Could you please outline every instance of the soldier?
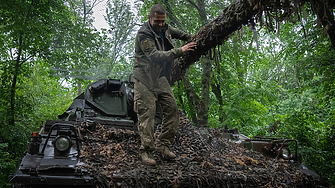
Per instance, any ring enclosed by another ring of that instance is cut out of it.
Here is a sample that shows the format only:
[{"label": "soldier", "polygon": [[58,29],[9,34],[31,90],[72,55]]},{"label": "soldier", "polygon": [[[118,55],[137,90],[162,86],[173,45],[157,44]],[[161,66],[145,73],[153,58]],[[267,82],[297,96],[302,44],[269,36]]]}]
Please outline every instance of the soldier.
[{"label": "soldier", "polygon": [[[178,108],[170,84],[170,79],[171,66],[174,61],[188,51],[193,51],[197,43],[191,42],[180,48],[173,48],[172,38],[180,39],[186,41],[190,40],[191,36],[182,31],[180,31],[165,23],[166,17],[166,11],[163,6],[155,3],[152,7],[148,16],[148,20],[138,31],[135,43],[135,58],[133,72],[135,80],[134,87],[134,110],[138,116],[138,129],[141,139],[140,153],[139,156],[144,164],[149,165],[155,165],[156,162],[151,153],[155,149],[162,154],[165,158],[173,159],[177,156],[170,149],[170,145],[173,144],[177,126],[179,123],[179,115]],[[156,149],[153,137],[154,131],[154,125],[156,110],[156,101],[160,104],[163,116],[162,125],[162,131],[156,143]]]}]

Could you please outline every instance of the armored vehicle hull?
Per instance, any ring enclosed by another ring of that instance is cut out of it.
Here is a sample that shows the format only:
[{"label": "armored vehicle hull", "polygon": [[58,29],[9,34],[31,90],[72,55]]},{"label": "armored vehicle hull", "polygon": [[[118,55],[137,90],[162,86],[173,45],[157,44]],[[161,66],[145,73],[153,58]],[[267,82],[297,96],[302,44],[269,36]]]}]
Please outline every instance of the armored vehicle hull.
[{"label": "armored vehicle hull", "polygon": [[102,79],[89,85],[84,93],[75,98],[73,102],[66,112],[59,116],[59,120],[47,120],[39,132],[32,132],[31,141],[25,155],[21,160],[16,173],[11,176],[10,183],[18,183],[22,186],[41,186],[47,187],[55,185],[67,185],[85,187],[109,187],[102,176],[97,172],[88,171],[80,167],[85,163],[80,158],[82,147],[82,139],[78,127],[83,124],[99,124],[120,129],[125,129],[136,130],[136,115],[133,109],[133,87],[132,82],[124,82],[120,80],[112,79]]},{"label": "armored vehicle hull", "polygon": [[[128,174],[129,185],[137,184],[130,187],[138,187],[138,178],[144,174],[156,180],[160,176],[156,176],[157,169],[151,169],[154,175],[150,176],[150,173],[138,173],[142,170],[148,172],[146,167],[135,169],[134,166],[141,165],[135,155],[137,150],[135,146],[140,140],[133,132],[137,126],[137,118],[133,108],[133,82],[125,82],[114,79],[102,79],[89,85],[84,93],[75,98],[69,108],[56,120],[50,120],[46,121],[39,132],[33,132],[28,149],[21,161],[16,172],[11,177],[10,182],[16,183],[22,187],[65,187],[69,186],[88,187],[98,187],[105,188],[110,187],[110,182],[123,184],[126,180],[125,172],[109,170],[109,180],[96,169],[109,168],[112,159],[109,155],[114,152],[116,158],[118,152],[123,155],[129,155],[130,164],[137,164],[125,170]],[[293,140],[287,140],[276,138],[259,138],[251,139],[233,130],[225,130],[215,135],[221,135],[216,138],[210,137],[208,132],[198,130],[186,119],[184,124],[179,127],[174,150],[179,151],[178,160],[165,166],[159,173],[164,174],[166,168],[168,173],[176,167],[183,167],[184,171],[188,165],[192,170],[183,172],[187,177],[187,182],[200,174],[191,177],[190,173],[197,173],[208,172],[199,169],[207,168],[216,174],[221,173],[226,174],[225,169],[231,165],[234,170],[242,168],[248,171],[256,167],[260,168],[265,167],[256,160],[250,158],[251,152],[246,153],[244,158],[238,159],[233,156],[228,157],[235,146],[229,146],[230,151],[223,156],[225,144],[222,138],[235,142],[251,150],[261,152],[275,158],[282,158],[288,161],[297,159],[297,142]],[[90,164],[92,168],[85,168],[86,163],[85,158],[89,158],[95,154],[99,155],[106,150],[108,158],[102,163],[99,158],[91,157]],[[96,137],[90,137],[85,132],[95,133],[97,131],[106,130],[105,134],[100,134]],[[288,142],[295,142],[295,151],[291,152],[288,147]],[[161,116],[158,106],[156,124],[161,123]],[[176,172],[172,176],[165,175],[169,181],[176,176]],[[255,159],[262,161],[263,157],[254,155]],[[119,144],[120,140],[125,142],[122,149]],[[218,181],[225,181],[225,177],[217,178]],[[123,132],[121,136],[117,137],[117,131]],[[253,177],[249,177],[250,182],[254,182]],[[218,142],[209,143],[213,139]],[[166,164],[161,160],[160,165]],[[127,161],[121,163],[126,166]],[[102,129],[89,129],[93,127]],[[242,176],[243,181],[247,176]],[[230,161],[229,165],[223,165]],[[143,178],[144,181],[151,178]],[[194,181],[198,184],[198,178]],[[115,170],[112,164],[111,169]],[[84,126],[85,131],[81,131]],[[204,138],[209,138],[205,142]],[[241,163],[241,159],[246,161]],[[246,180],[246,184],[251,183]],[[274,163],[279,162],[275,159]],[[178,173],[182,172],[179,168]],[[119,129],[127,129],[125,131]]]}]

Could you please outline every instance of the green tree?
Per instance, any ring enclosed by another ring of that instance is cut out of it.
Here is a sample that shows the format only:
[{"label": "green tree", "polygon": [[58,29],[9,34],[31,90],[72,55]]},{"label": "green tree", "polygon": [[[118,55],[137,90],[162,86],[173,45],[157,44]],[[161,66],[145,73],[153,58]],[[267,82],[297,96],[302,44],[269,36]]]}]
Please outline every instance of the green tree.
[{"label": "green tree", "polygon": [[18,81],[20,81],[20,76],[23,75],[32,62],[39,56],[44,56],[48,50],[50,35],[49,26],[50,6],[49,1],[6,1],[2,3],[0,15],[2,22],[1,28],[3,32],[1,35],[3,49],[1,55],[3,64],[2,69],[2,85],[5,92],[10,91],[10,107],[6,116],[8,118],[10,127],[15,125],[16,109],[16,89]]},{"label": "green tree", "polygon": [[64,10],[61,10],[61,14],[56,15],[53,21],[55,33],[51,39],[51,46],[52,52],[49,61],[52,66],[51,67],[52,75],[59,77],[63,77],[68,78],[68,81],[77,86],[78,94],[82,93],[82,88],[83,84],[88,84],[88,80],[94,80],[99,73],[96,68],[104,57],[108,55],[110,46],[105,44],[107,37],[106,33],[99,33],[93,26],[93,8],[98,5],[102,1],[89,1],[69,0]]},{"label": "green tree", "polygon": [[[19,158],[27,147],[31,130],[37,130],[43,121],[56,115],[49,112],[59,113],[59,105],[64,106],[66,98],[62,90],[57,93],[58,100],[49,93],[51,89],[59,86],[59,82],[53,78],[49,78],[46,66],[46,60],[50,53],[50,39],[53,33],[52,26],[52,21],[58,13],[56,10],[64,8],[64,1],[32,1],[12,1],[2,2],[0,9],[0,26],[2,31],[0,34],[0,43],[2,47],[0,51],[0,115],[1,113],[0,127],[1,131],[0,136],[1,147],[0,148],[0,157],[1,173],[0,186],[3,187],[9,186],[8,181],[8,175],[14,168],[15,160]],[[55,111],[45,108],[49,105],[51,107],[55,107]],[[38,86],[41,91],[36,91]]]},{"label": "green tree", "polygon": [[[130,4],[126,1],[117,0],[113,0],[108,2],[105,19],[109,26],[108,34],[109,32],[107,43],[109,43],[111,49],[110,50],[109,58],[107,61],[107,66],[101,68],[106,70],[105,76],[123,76],[123,72],[128,76],[132,70],[133,61],[130,58],[134,56],[134,52],[135,24],[135,16],[131,8]],[[122,74],[115,75],[120,72]]]},{"label": "green tree", "polygon": [[[201,0],[195,1],[190,0],[188,1],[154,1],[146,2],[143,6],[140,12],[145,19],[153,3],[160,3],[164,5],[167,11],[168,22],[174,26],[189,33],[193,33],[199,29],[202,26],[209,22],[208,17],[210,18],[212,15],[216,15],[218,11],[217,7],[218,1],[210,2],[206,2]],[[202,68],[201,74],[202,74],[200,83],[194,82],[187,75],[183,80],[184,83],[179,83],[179,90],[185,88],[185,92],[175,92],[178,94],[179,104],[185,107],[190,107],[187,109],[185,109],[187,114],[191,116],[193,123],[198,125],[204,127],[208,126],[208,116],[210,89],[211,78],[212,62],[208,55],[200,60],[199,62]],[[179,96],[183,93],[186,93],[186,97]],[[176,46],[180,46],[183,44],[177,43]],[[197,87],[199,84],[201,87]],[[200,90],[195,89],[199,88]],[[186,101],[186,104],[183,102]]]}]

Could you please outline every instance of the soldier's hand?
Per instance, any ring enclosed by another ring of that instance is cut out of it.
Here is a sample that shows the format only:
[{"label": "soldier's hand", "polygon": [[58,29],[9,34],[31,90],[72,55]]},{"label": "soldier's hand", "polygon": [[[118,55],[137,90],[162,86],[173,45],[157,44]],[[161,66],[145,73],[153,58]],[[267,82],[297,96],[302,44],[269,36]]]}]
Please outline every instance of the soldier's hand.
[{"label": "soldier's hand", "polygon": [[196,42],[191,42],[187,44],[182,47],[182,51],[185,52],[190,51],[194,51],[194,47],[196,47]]}]

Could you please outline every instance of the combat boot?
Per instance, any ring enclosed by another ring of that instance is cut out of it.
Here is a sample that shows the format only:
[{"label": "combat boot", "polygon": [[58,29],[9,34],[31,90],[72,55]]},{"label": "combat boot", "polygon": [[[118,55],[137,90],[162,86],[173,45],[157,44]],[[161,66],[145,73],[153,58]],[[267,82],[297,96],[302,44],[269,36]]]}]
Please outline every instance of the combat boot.
[{"label": "combat boot", "polygon": [[139,156],[143,163],[143,164],[148,165],[156,165],[156,162],[150,152],[146,151],[140,151],[140,152]]},{"label": "combat boot", "polygon": [[171,151],[169,147],[164,145],[159,145],[161,146],[157,146],[156,149],[157,152],[162,153],[160,154],[164,156],[163,157],[170,159],[172,159],[176,158],[176,154]]}]

